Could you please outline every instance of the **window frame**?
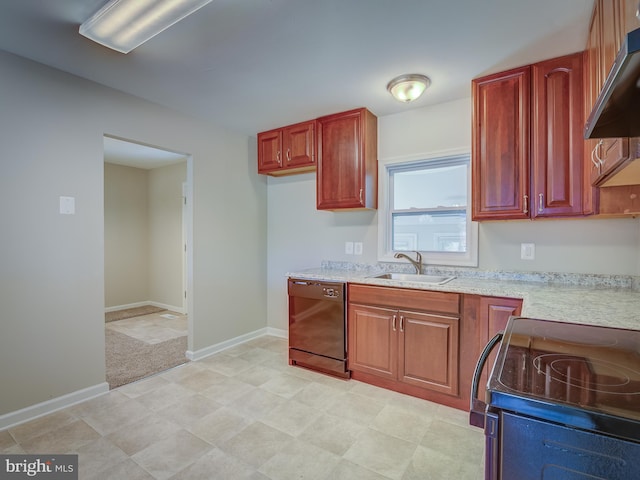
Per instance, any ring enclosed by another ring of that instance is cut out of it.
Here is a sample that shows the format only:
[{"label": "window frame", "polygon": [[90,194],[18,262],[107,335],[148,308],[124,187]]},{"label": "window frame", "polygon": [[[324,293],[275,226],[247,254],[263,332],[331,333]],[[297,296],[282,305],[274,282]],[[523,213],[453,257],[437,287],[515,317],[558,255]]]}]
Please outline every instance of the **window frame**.
[{"label": "window frame", "polygon": [[396,251],[391,250],[392,220],[391,202],[392,198],[390,175],[391,170],[432,162],[440,163],[465,157],[469,159],[467,170],[467,204],[466,209],[467,231],[467,252],[445,252],[421,251],[424,265],[461,266],[478,267],[478,223],[471,220],[471,155],[468,149],[451,150],[384,159],[379,161],[379,190],[378,227],[378,261],[385,262],[401,263],[406,261],[402,259],[396,259],[394,255]]}]

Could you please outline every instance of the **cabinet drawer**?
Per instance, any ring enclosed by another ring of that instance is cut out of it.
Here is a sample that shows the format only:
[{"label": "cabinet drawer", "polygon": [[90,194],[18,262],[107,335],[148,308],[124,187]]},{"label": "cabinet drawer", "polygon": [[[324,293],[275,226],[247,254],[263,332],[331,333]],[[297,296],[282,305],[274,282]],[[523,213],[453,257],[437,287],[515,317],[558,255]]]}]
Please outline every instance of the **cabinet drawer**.
[{"label": "cabinet drawer", "polygon": [[460,294],[455,293],[417,290],[403,288],[375,286],[354,284],[349,284],[349,292],[348,296],[349,302],[371,305],[387,306],[394,308],[413,309],[423,311],[431,311],[454,314],[459,314],[460,310]]}]

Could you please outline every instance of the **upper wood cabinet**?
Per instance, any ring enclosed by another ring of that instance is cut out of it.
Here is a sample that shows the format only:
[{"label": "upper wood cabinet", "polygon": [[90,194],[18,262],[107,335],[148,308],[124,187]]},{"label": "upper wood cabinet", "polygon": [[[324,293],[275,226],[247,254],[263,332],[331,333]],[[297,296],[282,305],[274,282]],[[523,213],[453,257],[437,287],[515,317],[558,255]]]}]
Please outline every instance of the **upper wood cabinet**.
[{"label": "upper wood cabinet", "polygon": [[309,121],[265,132],[259,133],[257,137],[258,149],[258,173],[275,176],[279,176],[316,170],[315,141],[315,121]]},{"label": "upper wood cabinet", "polygon": [[623,33],[627,33],[640,27],[640,20],[637,15],[639,4],[637,0],[617,0],[621,1],[624,6],[621,10],[624,19],[623,26]]},{"label": "upper wood cabinet", "polygon": [[524,67],[473,80],[472,84],[473,104],[472,151],[472,215],[474,220],[528,218],[530,130],[530,67]]},{"label": "upper wood cabinet", "polygon": [[257,137],[258,151],[258,173],[265,174],[273,174],[272,172],[282,170],[282,159],[281,155],[282,149],[282,129],[259,133]]},{"label": "upper wood cabinet", "polygon": [[[587,75],[588,89],[585,98],[587,115],[590,113],[613,64],[625,33],[625,0],[596,0],[590,24],[587,48]],[[590,169],[590,179],[592,184],[597,185],[603,183],[616,167],[628,157],[628,140],[624,138],[591,139],[587,142],[586,163]]]},{"label": "upper wood cabinet", "polygon": [[[621,47],[627,32],[640,26],[635,14],[637,3],[631,0],[596,0],[591,20],[587,45],[586,74],[587,91],[585,97],[585,109],[587,117],[591,111],[613,65],[617,54]],[[593,185],[601,186],[614,174],[621,170],[631,158],[629,150],[635,150],[635,141],[627,138],[605,138],[586,141],[585,164],[589,166],[590,180]]]},{"label": "upper wood cabinet", "polygon": [[318,118],[316,139],[318,160],[317,179],[317,210],[362,209],[377,209],[377,117],[367,110],[363,108]]},{"label": "upper wood cabinet", "polygon": [[473,220],[514,219],[582,215],[584,211],[583,198],[583,165],[584,161],[582,131],[584,120],[583,95],[583,53],[576,53],[477,79],[472,82],[473,102],[472,158]]},{"label": "upper wood cabinet", "polygon": [[582,215],[584,211],[583,204],[583,187],[584,149],[583,128],[584,124],[583,56],[583,52],[538,63],[532,66],[532,128],[532,183],[531,191],[533,196],[530,210],[532,218]]}]

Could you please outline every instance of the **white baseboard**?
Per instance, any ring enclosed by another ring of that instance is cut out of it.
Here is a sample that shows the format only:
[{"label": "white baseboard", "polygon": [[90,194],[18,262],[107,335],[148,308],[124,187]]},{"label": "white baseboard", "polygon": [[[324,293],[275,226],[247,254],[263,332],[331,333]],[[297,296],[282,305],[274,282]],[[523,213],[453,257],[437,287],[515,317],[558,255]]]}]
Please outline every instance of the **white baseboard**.
[{"label": "white baseboard", "polygon": [[279,329],[271,327],[267,327],[267,335],[273,336],[286,339],[289,339],[288,330]]},{"label": "white baseboard", "polygon": [[141,302],[138,302],[134,303],[115,306],[105,308],[105,313],[127,309],[139,307],[149,305],[149,302],[145,301]]},{"label": "white baseboard", "polygon": [[189,360],[196,361],[235,346],[249,341],[253,339],[267,335],[275,336],[283,338],[288,338],[288,332],[284,330],[276,329],[269,327],[263,328],[231,339],[196,351],[187,351],[186,356]]},{"label": "white baseboard", "polygon": [[162,308],[182,314],[186,314],[186,310],[182,307],[175,306],[152,301],[143,301],[129,304],[114,306],[105,308],[105,313],[144,306],[150,305],[155,307]]},{"label": "white baseboard", "polygon": [[[107,382],[99,384],[80,390],[0,416],[0,430],[6,429],[88,400],[109,392],[109,386]],[[266,327],[196,351],[186,351],[186,357],[191,361],[199,360],[232,347],[266,335],[282,338],[288,338],[288,331],[271,327]],[[148,301],[139,305],[127,306],[123,308],[132,308],[136,306],[149,305]],[[123,309],[120,307],[116,307],[113,311]],[[171,311],[177,311],[172,306]]]},{"label": "white baseboard", "polygon": [[83,389],[15,411],[0,416],[0,431],[25,422],[30,421],[43,416],[102,395],[109,392],[109,387],[108,383],[105,382]]},{"label": "white baseboard", "polygon": [[186,313],[186,310],[182,307],[175,306],[152,301],[151,301],[147,303],[153,306],[166,309],[177,313],[184,314]]}]

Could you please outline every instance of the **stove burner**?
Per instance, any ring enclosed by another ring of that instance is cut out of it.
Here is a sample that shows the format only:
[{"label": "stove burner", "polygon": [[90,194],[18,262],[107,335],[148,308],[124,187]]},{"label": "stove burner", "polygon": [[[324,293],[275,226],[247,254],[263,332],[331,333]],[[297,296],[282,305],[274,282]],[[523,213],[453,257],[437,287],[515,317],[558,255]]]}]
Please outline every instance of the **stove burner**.
[{"label": "stove burner", "polygon": [[564,336],[545,326],[536,326],[532,328],[532,335],[546,339],[556,340],[569,345],[584,345],[604,347],[610,346],[614,346],[618,344],[618,339],[613,337],[605,338],[600,330],[596,331],[589,331],[590,327],[582,325],[571,331],[571,337]]},{"label": "stove burner", "polygon": [[532,360],[538,374],[546,375],[551,380],[589,391],[618,395],[640,395],[640,385],[637,380],[640,376],[640,372],[634,370],[627,367],[606,361],[562,354],[540,354]]}]

